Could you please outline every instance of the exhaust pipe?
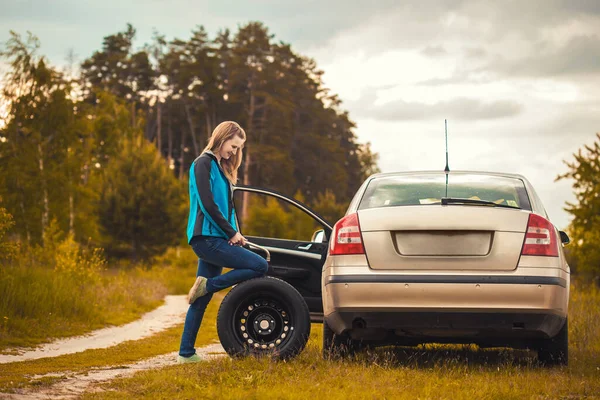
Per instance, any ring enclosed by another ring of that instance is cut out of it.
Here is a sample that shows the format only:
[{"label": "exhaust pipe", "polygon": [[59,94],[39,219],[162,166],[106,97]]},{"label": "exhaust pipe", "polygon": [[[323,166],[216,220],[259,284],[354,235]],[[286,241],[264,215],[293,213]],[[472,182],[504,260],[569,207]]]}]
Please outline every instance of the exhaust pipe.
[{"label": "exhaust pipe", "polygon": [[355,329],[365,329],[367,325],[365,320],[361,318],[355,318],[352,323],[352,328]]}]

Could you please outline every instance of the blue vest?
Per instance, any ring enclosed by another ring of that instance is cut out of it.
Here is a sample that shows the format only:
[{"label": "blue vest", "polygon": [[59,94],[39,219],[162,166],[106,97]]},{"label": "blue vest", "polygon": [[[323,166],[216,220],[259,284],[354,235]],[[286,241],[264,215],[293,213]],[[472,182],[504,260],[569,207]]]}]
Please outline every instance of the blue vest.
[{"label": "blue vest", "polygon": [[234,236],[237,231],[236,219],[233,202],[232,189],[230,183],[213,155],[209,153],[202,153],[192,164],[189,171],[189,187],[190,209],[187,228],[188,244],[194,236],[201,236],[220,237],[228,239]]}]

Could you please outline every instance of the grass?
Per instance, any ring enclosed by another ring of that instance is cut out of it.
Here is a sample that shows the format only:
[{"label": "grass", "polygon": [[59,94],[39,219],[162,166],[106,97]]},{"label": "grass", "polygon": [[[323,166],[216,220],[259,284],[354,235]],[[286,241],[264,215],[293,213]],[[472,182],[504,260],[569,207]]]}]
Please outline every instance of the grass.
[{"label": "grass", "polygon": [[[85,399],[166,398],[212,398],[227,399],[250,398],[278,398],[303,399],[308,397],[333,399],[372,398],[499,398],[552,398],[574,396],[591,396],[600,393],[599,373],[591,365],[583,370],[579,368],[546,370],[530,363],[526,360],[516,363],[506,354],[491,350],[481,351],[446,349],[423,349],[412,352],[390,352],[385,350],[342,361],[325,361],[321,359],[318,335],[314,335],[306,350],[296,359],[288,363],[254,359],[232,360],[227,358],[192,366],[167,367],[161,370],[143,372],[130,379],[118,380],[107,386],[105,392],[84,395]],[[404,360],[405,355],[412,356]]]},{"label": "grass", "polygon": [[85,399],[173,398],[278,398],[303,399],[307,397],[335,399],[382,398],[480,398],[488,399],[557,398],[592,398],[600,396],[600,291],[595,287],[575,282],[572,288],[570,311],[570,363],[569,367],[545,368],[538,366],[533,352],[498,349],[479,349],[474,346],[453,346],[431,345],[414,348],[382,348],[344,360],[326,361],[321,358],[321,325],[314,325],[308,346],[300,356],[288,362],[279,362],[265,358],[233,360],[228,358],[192,365],[176,366],[138,373],[134,377],[116,380],[104,386],[105,392],[85,394]]},{"label": "grass", "polygon": [[0,335],[0,353],[16,346],[25,347],[37,345],[55,338],[77,335],[110,325],[121,325],[132,321],[161,304],[165,294],[185,294],[194,280],[197,259],[190,249],[172,249],[146,266],[140,265],[131,267],[109,268],[99,252],[82,250],[67,237],[51,249],[24,251],[0,272]]},{"label": "grass", "polygon": [[[65,376],[87,371],[93,368],[130,364],[144,359],[178,350],[183,326],[180,324],[150,337],[135,341],[128,341],[107,349],[95,349],[73,354],[50,358],[4,364],[0,364],[0,391],[4,392],[29,386],[45,386],[60,380]],[[225,293],[221,292],[215,295],[206,310],[204,320],[196,341],[196,347],[209,344],[218,340],[215,322],[219,305]],[[59,375],[32,379],[36,375],[45,375],[50,373]]]}]

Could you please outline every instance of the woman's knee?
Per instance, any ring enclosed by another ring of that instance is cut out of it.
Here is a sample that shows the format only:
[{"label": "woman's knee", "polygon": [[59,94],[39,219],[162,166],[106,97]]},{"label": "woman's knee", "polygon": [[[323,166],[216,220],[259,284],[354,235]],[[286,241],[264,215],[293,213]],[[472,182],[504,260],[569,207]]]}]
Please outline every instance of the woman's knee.
[{"label": "woman's knee", "polygon": [[262,275],[266,274],[268,270],[268,263],[265,259],[261,258],[260,257],[260,261],[258,264],[256,268],[256,271],[260,273]]}]

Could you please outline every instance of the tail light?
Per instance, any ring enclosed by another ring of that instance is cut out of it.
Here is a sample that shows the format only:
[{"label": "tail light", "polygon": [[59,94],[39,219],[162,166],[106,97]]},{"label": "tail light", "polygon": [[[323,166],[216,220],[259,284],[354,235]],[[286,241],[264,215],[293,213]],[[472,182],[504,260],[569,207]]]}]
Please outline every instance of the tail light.
[{"label": "tail light", "polygon": [[334,227],[330,248],[330,255],[340,255],[363,254],[365,253],[362,241],[359,222],[358,215],[355,213],[346,216],[337,222]]},{"label": "tail light", "polygon": [[530,214],[529,218],[524,242],[521,255],[544,256],[558,257],[558,244],[555,229],[551,222],[540,216],[535,214]]}]

